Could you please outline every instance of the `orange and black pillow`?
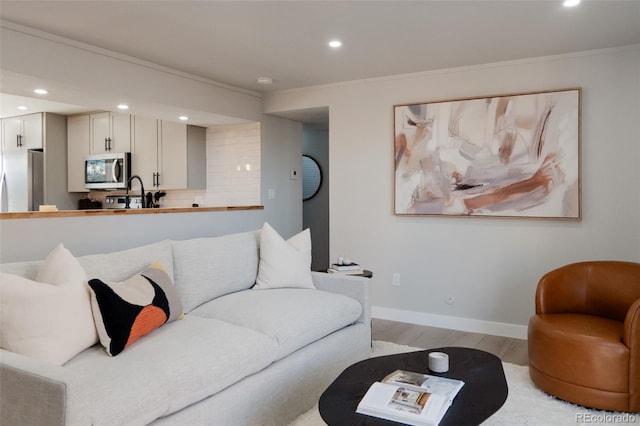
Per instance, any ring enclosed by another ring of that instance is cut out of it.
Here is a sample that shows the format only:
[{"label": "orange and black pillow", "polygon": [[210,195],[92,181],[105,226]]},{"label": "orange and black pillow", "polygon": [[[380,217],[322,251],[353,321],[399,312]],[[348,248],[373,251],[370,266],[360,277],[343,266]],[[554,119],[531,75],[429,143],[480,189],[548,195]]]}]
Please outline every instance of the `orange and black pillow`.
[{"label": "orange and black pillow", "polygon": [[167,323],[181,318],[183,314],[183,307],[171,279],[162,266],[157,262],[140,273],[122,282],[105,282],[99,279],[92,279],[88,282],[90,289],[93,314],[100,341],[110,355],[115,356],[136,340]]}]

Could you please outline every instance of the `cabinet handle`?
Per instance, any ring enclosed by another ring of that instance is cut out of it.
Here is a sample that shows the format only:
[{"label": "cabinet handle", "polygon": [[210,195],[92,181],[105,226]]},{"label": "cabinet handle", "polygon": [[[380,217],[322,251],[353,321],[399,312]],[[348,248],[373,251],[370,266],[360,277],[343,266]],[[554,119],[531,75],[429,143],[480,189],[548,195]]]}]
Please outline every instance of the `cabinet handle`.
[{"label": "cabinet handle", "polygon": [[22,135],[18,134],[17,133],[16,140],[16,146],[19,147],[17,148],[22,147]]},{"label": "cabinet handle", "polygon": [[112,149],[112,143],[111,145],[112,140],[109,136],[108,141],[108,150],[111,151]]}]

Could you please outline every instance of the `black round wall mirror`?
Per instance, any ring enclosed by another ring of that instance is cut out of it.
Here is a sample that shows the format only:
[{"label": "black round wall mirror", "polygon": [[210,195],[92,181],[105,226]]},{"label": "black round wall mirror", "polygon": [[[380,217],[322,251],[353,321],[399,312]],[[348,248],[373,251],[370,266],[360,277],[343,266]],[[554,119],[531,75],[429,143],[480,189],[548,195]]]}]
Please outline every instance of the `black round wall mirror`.
[{"label": "black round wall mirror", "polygon": [[318,163],[311,157],[307,155],[302,155],[302,185],[303,201],[313,198],[318,192],[322,183],[322,173]]}]

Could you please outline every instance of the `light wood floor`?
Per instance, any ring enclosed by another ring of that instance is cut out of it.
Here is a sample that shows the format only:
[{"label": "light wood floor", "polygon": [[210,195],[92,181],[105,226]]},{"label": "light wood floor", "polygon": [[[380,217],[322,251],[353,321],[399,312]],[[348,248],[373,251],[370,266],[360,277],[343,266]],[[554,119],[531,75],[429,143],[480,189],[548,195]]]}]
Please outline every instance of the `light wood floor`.
[{"label": "light wood floor", "polygon": [[378,319],[372,319],[372,336],[374,340],[380,340],[427,349],[450,346],[467,347],[483,350],[497,356],[504,362],[520,365],[528,365],[527,340],[466,332],[436,328]]}]

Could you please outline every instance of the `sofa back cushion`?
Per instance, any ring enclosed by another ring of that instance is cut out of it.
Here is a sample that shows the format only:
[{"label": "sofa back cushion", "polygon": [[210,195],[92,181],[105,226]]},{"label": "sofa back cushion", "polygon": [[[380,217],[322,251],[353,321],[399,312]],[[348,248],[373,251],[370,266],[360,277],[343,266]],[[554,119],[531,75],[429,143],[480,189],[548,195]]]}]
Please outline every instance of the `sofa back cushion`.
[{"label": "sofa back cushion", "polygon": [[81,256],[78,260],[86,272],[88,279],[92,279],[96,278],[108,281],[123,281],[137,274],[156,262],[162,263],[169,277],[173,278],[173,270],[172,247],[170,239],[159,242],[117,252],[102,254]]},{"label": "sofa back cushion", "polygon": [[31,280],[35,280],[39,270],[44,261],[40,260],[38,261],[33,261],[17,262],[1,264],[0,269],[1,272],[20,276]]},{"label": "sofa back cushion", "polygon": [[259,231],[244,232],[217,237],[193,239],[181,241],[173,241],[174,273],[174,282],[183,303],[185,313],[206,302],[226,294],[247,289],[255,284],[258,269],[259,255]]}]

